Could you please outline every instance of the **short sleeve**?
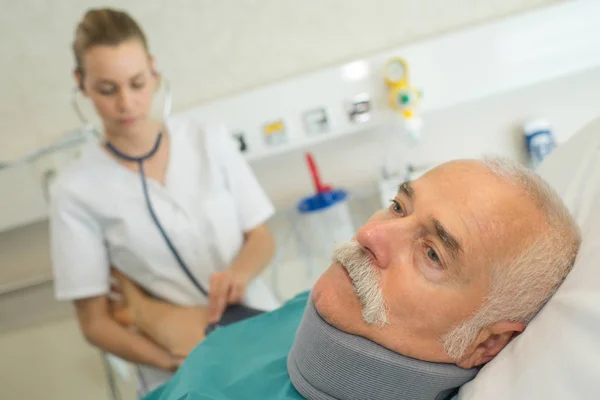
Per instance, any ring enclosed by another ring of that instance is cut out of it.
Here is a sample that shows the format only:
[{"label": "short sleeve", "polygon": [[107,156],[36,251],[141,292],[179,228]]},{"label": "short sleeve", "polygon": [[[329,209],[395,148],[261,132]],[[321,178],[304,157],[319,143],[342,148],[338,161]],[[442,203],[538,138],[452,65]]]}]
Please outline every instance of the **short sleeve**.
[{"label": "short sleeve", "polygon": [[60,300],[73,300],[101,295],[110,292],[110,270],[108,258],[99,221],[72,195],[55,187],[52,196],[50,211],[50,230],[51,252],[56,297]]},{"label": "short sleeve", "polygon": [[224,171],[225,176],[228,188],[232,194],[235,201],[241,223],[242,231],[247,232],[264,223],[274,214],[274,208],[270,200],[261,186],[252,170],[237,147],[235,141],[226,129],[222,127],[213,132],[213,139],[218,144],[219,162]]}]

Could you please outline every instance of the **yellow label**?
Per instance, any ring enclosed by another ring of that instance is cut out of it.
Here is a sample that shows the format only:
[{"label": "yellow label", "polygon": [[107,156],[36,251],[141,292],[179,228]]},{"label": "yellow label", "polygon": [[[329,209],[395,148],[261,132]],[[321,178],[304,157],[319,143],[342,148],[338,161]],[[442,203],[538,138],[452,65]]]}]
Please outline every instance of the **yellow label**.
[{"label": "yellow label", "polygon": [[284,130],[284,125],[283,121],[280,120],[275,122],[271,123],[265,125],[263,129],[264,130],[264,134],[268,135],[281,132]]}]

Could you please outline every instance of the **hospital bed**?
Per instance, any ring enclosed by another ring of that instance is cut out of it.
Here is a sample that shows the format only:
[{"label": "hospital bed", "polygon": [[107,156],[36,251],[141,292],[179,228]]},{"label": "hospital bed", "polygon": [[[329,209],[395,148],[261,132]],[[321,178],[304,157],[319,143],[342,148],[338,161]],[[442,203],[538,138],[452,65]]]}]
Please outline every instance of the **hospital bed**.
[{"label": "hospital bed", "polygon": [[[567,142],[559,146],[540,166],[537,171],[543,177],[558,191],[582,228],[583,240],[581,250],[574,268],[555,295],[535,318],[524,333],[517,338],[491,362],[484,367],[477,378],[463,387],[458,396],[459,400],[554,399],[600,399],[600,363],[597,358],[600,353],[600,260],[600,170],[600,118],[589,124]],[[127,376],[133,377],[127,364],[107,354],[102,354],[108,386],[113,400],[121,399],[117,386],[117,380]],[[62,147],[69,147],[71,141],[81,143],[90,139],[69,138],[69,143],[62,143]]]},{"label": "hospital bed", "polygon": [[[492,361],[485,366],[474,380],[463,386],[455,400],[527,400],[600,399],[600,364],[597,360],[600,349],[600,255],[600,214],[596,211],[600,203],[600,119],[598,119],[553,152],[539,167],[538,171],[559,193],[580,225],[583,239],[581,249],[573,269],[561,287],[523,333],[514,340]],[[230,393],[222,393],[209,379],[201,383],[202,393],[209,392],[223,394],[223,398],[237,398]],[[214,377],[222,376],[229,367],[228,363],[213,363],[210,370]],[[180,382],[197,382],[194,375],[184,373],[178,377]],[[179,393],[176,378],[174,385],[166,389],[171,395]],[[228,359],[224,349],[216,348],[213,341],[212,351],[223,352],[224,359]],[[201,345],[197,351],[203,351],[211,348],[207,341],[206,347]],[[252,398],[250,392],[246,398]]]},{"label": "hospital bed", "polygon": [[[600,399],[600,366],[596,359],[600,351],[600,222],[600,214],[595,210],[600,204],[600,118],[557,149],[541,164],[538,171],[560,194],[581,227],[583,239],[581,249],[573,269],[563,284],[525,331],[519,336],[491,362],[484,366],[477,377],[463,387],[455,398],[461,400]],[[264,354],[240,358],[237,352],[228,352],[226,344],[237,339],[240,332],[254,338],[248,321],[242,330],[226,330],[199,346],[185,368],[169,384],[148,398],[181,398],[189,393],[190,398],[248,399],[278,396],[282,398],[298,398],[296,393],[290,393],[283,360],[285,352],[273,359]],[[294,325],[277,339],[292,340],[296,330]],[[261,383],[251,390],[245,390],[244,379],[250,379]],[[267,357],[269,368],[253,368],[262,357]],[[250,372],[261,371],[268,380],[263,382]],[[243,368],[231,376],[232,366],[242,364]],[[266,386],[280,388],[272,392],[264,391]],[[276,312],[271,317],[277,318]]]}]

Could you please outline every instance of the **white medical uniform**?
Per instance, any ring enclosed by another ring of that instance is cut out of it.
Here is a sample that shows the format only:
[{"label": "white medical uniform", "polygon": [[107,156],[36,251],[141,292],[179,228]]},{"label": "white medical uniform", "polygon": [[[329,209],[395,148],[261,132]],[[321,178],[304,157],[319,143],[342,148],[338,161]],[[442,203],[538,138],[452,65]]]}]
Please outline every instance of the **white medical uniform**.
[{"label": "white medical uniform", "polygon": [[[124,167],[97,144],[84,151],[81,158],[67,168],[52,187],[50,223],[56,298],[63,300],[73,300],[108,294],[110,290],[110,265],[114,266],[155,296],[175,304],[188,306],[208,304],[207,298],[196,288],[177,263],[151,217],[145,202],[140,175]],[[170,139],[170,154],[164,186],[151,179],[147,179],[149,194],[155,211],[167,234],[198,281],[208,290],[210,274],[227,269],[243,246],[244,233],[266,222],[275,213],[272,205],[226,129],[216,126],[205,126],[191,120],[172,120],[166,122]],[[279,305],[263,281],[256,279],[250,284],[243,304],[270,311]],[[151,368],[140,368],[143,376],[142,392],[151,389],[169,378],[170,374]]]}]

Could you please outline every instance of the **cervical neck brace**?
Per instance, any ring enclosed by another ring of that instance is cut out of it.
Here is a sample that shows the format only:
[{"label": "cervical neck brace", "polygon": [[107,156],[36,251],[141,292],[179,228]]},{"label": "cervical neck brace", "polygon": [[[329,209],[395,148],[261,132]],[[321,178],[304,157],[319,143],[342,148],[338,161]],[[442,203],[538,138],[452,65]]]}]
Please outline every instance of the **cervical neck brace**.
[{"label": "cervical neck brace", "polygon": [[287,362],[287,368],[293,385],[302,396],[311,400],[352,400],[356,399],[385,400],[443,400],[454,394],[455,390],[475,377],[479,369],[464,370],[455,365],[427,362],[406,357],[391,351],[365,338],[345,333],[328,324],[318,314],[310,297]]}]

